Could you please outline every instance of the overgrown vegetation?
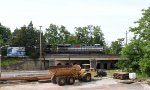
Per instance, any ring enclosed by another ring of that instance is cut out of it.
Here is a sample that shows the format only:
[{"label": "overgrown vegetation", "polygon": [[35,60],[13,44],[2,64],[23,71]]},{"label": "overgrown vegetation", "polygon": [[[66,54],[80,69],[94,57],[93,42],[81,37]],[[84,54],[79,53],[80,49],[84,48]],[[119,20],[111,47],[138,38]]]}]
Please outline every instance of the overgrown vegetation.
[{"label": "overgrown vegetation", "polygon": [[2,59],[1,64],[2,67],[5,67],[18,64],[24,61],[22,61],[22,60],[14,58],[9,58],[5,59]]},{"label": "overgrown vegetation", "polygon": [[119,61],[118,66],[120,68],[127,71],[131,72],[135,72],[139,74],[139,76],[148,77],[150,76],[150,6],[149,8],[144,10],[143,8],[142,12],[143,11],[142,15],[144,15],[137,21],[134,23],[138,26],[130,28],[130,32],[133,32],[134,33],[134,37],[133,38],[129,44],[123,48],[122,53],[122,57],[124,58],[128,58],[128,60],[124,61]]}]

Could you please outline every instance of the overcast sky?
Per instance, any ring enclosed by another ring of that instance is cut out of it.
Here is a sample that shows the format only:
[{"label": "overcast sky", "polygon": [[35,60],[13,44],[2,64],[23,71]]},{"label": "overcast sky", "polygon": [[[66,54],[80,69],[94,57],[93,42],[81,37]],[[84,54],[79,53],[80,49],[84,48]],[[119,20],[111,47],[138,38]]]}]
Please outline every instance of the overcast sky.
[{"label": "overcast sky", "polygon": [[[9,27],[12,31],[17,27],[19,28],[24,25],[28,25],[31,19],[35,27],[39,29],[39,25],[45,26],[44,27],[42,27],[43,32],[51,23],[58,25],[64,25],[70,32],[74,32],[74,27],[90,25],[96,25],[101,26],[101,28],[103,32],[107,43],[108,43],[119,38],[125,38],[125,32],[128,31],[130,26],[134,26],[133,22],[138,20],[142,15],[141,14],[141,10],[150,6],[150,0],[0,0],[0,22],[5,26]],[[130,39],[130,33],[128,33]]]}]

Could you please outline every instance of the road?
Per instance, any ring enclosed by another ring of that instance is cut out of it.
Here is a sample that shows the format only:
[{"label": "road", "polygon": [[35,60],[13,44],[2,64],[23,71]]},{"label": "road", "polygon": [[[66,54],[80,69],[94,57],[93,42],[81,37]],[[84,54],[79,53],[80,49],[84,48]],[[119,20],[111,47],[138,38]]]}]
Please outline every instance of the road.
[{"label": "road", "polygon": [[[104,77],[104,78],[94,81],[90,82],[86,83],[88,82],[79,82],[77,79],[74,85],[72,85],[58,86],[57,84],[53,84],[50,82],[45,82],[47,83],[41,82],[32,82],[11,81],[6,84],[0,84],[0,90],[61,90],[59,89],[64,90],[84,90],[82,89],[87,90],[150,90],[150,86],[146,84],[135,83],[129,84],[124,84],[120,83],[115,80],[111,78]],[[31,70],[30,72],[25,72],[26,71],[22,72],[15,72],[12,74],[11,72],[11,75],[15,74],[16,75],[21,75],[26,74],[30,75],[31,74]],[[10,77],[10,72],[7,72],[3,73],[3,75],[9,75]],[[41,72],[40,71],[34,71],[33,70],[34,74],[39,74],[39,72],[40,72],[41,75]],[[43,73],[42,71],[42,74],[46,74],[47,73],[45,70]]]}]

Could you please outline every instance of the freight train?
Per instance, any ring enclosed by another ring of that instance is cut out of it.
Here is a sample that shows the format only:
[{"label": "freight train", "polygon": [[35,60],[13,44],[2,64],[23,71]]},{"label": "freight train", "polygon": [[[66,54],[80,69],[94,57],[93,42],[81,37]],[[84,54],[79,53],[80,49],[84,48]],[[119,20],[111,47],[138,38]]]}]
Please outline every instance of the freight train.
[{"label": "freight train", "polygon": [[56,49],[52,48],[52,45],[47,45],[46,48],[45,52],[47,53],[56,54],[54,53],[61,54],[87,54],[90,53],[88,54],[95,53],[99,54],[102,53],[100,54],[104,53],[104,47],[102,46],[99,45],[101,44],[95,44],[91,45],[85,44],[73,44],[75,45],[69,44],[59,44],[54,48]]}]

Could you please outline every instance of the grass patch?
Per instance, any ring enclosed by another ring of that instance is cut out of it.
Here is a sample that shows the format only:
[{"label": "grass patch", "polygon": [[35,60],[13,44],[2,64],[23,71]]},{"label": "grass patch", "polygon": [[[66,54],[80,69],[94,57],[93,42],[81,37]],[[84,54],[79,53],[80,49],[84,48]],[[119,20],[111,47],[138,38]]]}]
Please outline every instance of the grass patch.
[{"label": "grass patch", "polygon": [[23,62],[22,60],[14,58],[9,58],[5,59],[2,59],[1,62],[1,66],[4,67],[5,67],[17,64]]},{"label": "grass patch", "polygon": [[137,80],[146,80],[150,78],[150,76],[149,78],[146,74],[144,75],[140,73],[138,73],[136,74]]}]

